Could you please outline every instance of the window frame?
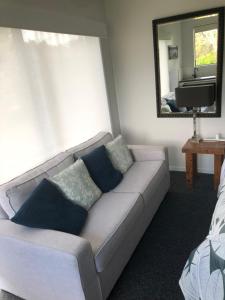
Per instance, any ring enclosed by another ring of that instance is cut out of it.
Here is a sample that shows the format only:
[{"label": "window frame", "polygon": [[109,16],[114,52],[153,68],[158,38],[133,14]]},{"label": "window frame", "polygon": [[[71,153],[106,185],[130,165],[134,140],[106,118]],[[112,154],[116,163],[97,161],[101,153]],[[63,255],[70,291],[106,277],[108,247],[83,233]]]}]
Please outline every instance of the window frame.
[{"label": "window frame", "polygon": [[[201,32],[213,30],[217,29],[217,49],[218,47],[218,24],[216,23],[210,23],[212,24],[208,24],[197,26],[195,26],[193,30],[193,47],[194,59],[194,63],[193,61],[194,68],[202,68],[209,66],[213,66],[217,65],[217,61],[216,63],[209,64],[205,64],[197,65],[196,62],[196,55],[195,38],[195,34]],[[218,56],[217,59],[218,61]],[[217,52],[218,54],[218,51]]]}]

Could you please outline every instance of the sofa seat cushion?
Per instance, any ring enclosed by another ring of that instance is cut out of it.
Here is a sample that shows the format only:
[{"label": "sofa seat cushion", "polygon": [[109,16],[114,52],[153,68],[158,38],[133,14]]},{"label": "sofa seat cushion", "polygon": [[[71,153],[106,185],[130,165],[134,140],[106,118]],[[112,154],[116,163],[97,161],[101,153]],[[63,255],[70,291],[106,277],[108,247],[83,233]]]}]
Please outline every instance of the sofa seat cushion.
[{"label": "sofa seat cushion", "polygon": [[110,262],[112,258],[116,254],[119,247],[128,234],[132,234],[133,229],[142,216],[143,212],[143,200],[138,193],[116,193],[110,192],[102,195],[102,196],[89,211],[89,215],[85,225],[81,233],[81,237],[87,239],[91,244],[95,257],[96,268],[98,272],[102,272]]},{"label": "sofa seat cushion", "polygon": [[127,172],[124,176],[122,181],[112,192],[119,193],[125,193],[129,192],[140,193],[142,196],[146,205],[149,205],[149,201],[151,201],[151,196],[156,190],[156,189],[160,188],[160,184],[162,179],[168,171],[165,161],[146,161],[142,162],[135,162]]}]

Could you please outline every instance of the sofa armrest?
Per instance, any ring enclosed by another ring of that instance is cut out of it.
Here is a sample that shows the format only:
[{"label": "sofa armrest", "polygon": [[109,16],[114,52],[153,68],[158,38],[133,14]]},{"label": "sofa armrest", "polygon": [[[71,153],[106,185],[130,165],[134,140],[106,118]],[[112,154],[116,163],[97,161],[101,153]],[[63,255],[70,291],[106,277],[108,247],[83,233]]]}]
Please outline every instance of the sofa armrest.
[{"label": "sofa armrest", "polygon": [[168,161],[167,154],[167,150],[165,147],[161,146],[143,145],[128,145],[129,150],[130,149],[135,161],[154,161],[159,160]]},{"label": "sofa armrest", "polygon": [[68,300],[77,299],[82,300],[90,299],[101,300],[102,296],[94,262],[93,254],[90,243],[86,240],[80,237],[73,235],[51,230],[34,229],[15,224],[9,220],[0,220],[0,288],[25,299],[40,300],[38,299],[58,300],[63,299]]}]

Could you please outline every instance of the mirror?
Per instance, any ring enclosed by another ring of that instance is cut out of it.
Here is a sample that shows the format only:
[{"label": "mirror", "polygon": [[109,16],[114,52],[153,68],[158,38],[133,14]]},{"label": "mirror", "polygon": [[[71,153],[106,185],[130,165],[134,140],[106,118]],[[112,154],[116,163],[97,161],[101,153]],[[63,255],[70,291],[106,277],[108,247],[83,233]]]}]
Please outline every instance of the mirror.
[{"label": "mirror", "polygon": [[156,85],[157,107],[157,117],[192,117],[194,108],[190,106],[182,107],[177,107],[175,89],[190,86],[209,85],[214,87],[215,93],[215,101],[211,106],[198,108],[198,116],[203,117],[221,117],[221,97],[222,81],[224,30],[224,8],[217,8],[208,10],[190,13],[161,19],[153,20],[153,30],[155,63]]}]

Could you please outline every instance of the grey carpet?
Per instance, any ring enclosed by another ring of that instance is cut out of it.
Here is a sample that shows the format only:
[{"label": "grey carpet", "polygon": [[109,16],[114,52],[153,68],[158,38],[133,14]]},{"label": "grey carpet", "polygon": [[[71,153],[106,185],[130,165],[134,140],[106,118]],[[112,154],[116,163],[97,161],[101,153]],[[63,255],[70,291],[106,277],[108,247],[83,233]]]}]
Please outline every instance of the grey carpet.
[{"label": "grey carpet", "polygon": [[[216,193],[213,189],[212,175],[200,174],[193,191],[188,190],[185,183],[185,174],[181,172],[171,172],[171,188],[138,246],[114,288],[108,300],[181,300],[183,298],[178,285],[179,278],[186,260],[189,254],[204,238],[207,234],[212,215],[216,202]],[[0,293],[0,300],[20,300],[18,298],[6,293]]]},{"label": "grey carpet", "polygon": [[213,180],[212,175],[200,174],[193,190],[188,190],[185,181],[185,173],[179,172],[171,172],[171,187],[148,229],[146,231],[142,239],[114,288],[108,300],[184,300],[179,287],[178,282],[185,263],[191,251],[203,241],[208,231],[213,211],[217,200],[216,193],[213,189]]}]

